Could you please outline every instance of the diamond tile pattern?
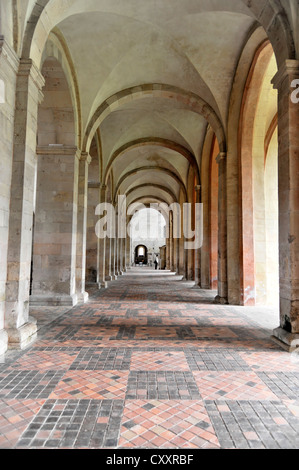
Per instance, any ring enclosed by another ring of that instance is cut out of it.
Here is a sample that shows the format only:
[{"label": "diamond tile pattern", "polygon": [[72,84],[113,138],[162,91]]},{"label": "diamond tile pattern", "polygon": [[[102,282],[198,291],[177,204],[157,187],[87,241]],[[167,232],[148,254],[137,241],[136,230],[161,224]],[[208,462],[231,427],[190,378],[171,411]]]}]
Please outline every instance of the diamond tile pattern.
[{"label": "diamond tile pattern", "polygon": [[[299,356],[282,351],[271,339],[272,330],[267,330],[241,308],[213,304],[213,293],[192,288],[191,283],[181,281],[177,276],[136,268],[125,274],[107,289],[99,291],[92,290],[88,303],[64,311],[60,307],[52,317],[51,309],[35,308],[32,313],[42,325],[36,341],[24,351],[10,351],[0,365],[0,448],[58,448],[159,449],[299,448]],[[259,308],[259,317],[270,313]]]}]

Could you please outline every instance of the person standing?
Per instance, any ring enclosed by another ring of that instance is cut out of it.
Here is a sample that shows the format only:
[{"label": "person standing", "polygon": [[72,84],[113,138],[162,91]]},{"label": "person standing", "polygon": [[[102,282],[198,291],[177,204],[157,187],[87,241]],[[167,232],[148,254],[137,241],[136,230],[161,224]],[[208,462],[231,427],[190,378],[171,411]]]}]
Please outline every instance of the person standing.
[{"label": "person standing", "polygon": [[155,263],[155,270],[159,269],[158,268],[159,260],[157,255],[155,258],[154,265]]}]

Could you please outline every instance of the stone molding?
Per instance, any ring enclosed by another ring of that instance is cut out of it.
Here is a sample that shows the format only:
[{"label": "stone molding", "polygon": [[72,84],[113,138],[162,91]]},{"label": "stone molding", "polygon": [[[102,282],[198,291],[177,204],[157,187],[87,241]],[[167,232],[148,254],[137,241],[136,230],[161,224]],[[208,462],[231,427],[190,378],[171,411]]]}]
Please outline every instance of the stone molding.
[{"label": "stone molding", "polygon": [[6,41],[4,36],[0,34],[0,58],[3,57],[6,61],[8,65],[12,68],[15,73],[17,73],[19,68],[19,59],[16,54],[14,50],[10,47]]},{"label": "stone molding", "polygon": [[216,158],[216,163],[218,164],[225,160],[226,160],[226,153],[224,152],[220,152]]},{"label": "stone molding", "polygon": [[299,61],[297,60],[292,60],[288,59],[290,60],[286,60],[283,66],[279,68],[278,72],[276,74],[273,78],[271,83],[272,83],[275,89],[279,89],[285,79],[286,78],[291,76],[296,77],[294,76],[299,76]]},{"label": "stone molding", "polygon": [[54,145],[42,146],[37,146],[36,150],[36,154],[39,155],[57,155],[57,156],[61,155],[65,155],[76,156],[78,151],[77,147],[71,146],[67,146],[56,144],[52,144]]}]

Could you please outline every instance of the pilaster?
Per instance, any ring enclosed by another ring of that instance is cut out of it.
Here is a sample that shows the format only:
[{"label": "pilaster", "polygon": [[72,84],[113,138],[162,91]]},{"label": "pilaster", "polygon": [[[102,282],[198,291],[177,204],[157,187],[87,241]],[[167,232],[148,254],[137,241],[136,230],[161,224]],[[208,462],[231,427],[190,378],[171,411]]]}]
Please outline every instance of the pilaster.
[{"label": "pilaster", "polygon": [[42,94],[41,90],[44,84],[44,79],[35,65],[31,60],[21,59],[17,75],[14,127],[14,139],[11,190],[11,198],[9,222],[9,235],[7,273],[5,325],[8,335],[9,347],[22,348],[35,337],[37,329],[35,323],[29,316],[29,297],[32,245],[32,234],[35,178],[37,161],[36,154],[37,115],[38,105],[42,99]]},{"label": "pilaster", "polygon": [[73,306],[79,301],[76,289],[76,268],[78,240],[77,236],[78,216],[78,185],[80,153],[75,146],[46,146],[37,148],[38,164],[36,192],[36,203],[33,254],[32,291],[30,298],[30,305],[38,305]]},{"label": "pilaster", "polygon": [[[195,286],[193,287],[201,287],[201,247],[197,249],[195,249],[194,266],[194,276]],[[202,186],[199,185],[195,186],[195,203],[198,204],[201,202],[201,187]]]},{"label": "pilaster", "polygon": [[19,60],[14,51],[6,42],[4,37],[0,35],[0,137],[1,159],[0,188],[0,264],[1,268],[0,273],[0,356],[4,354],[8,348],[8,335],[4,328],[5,318],[5,308],[7,269],[8,241],[10,202],[10,198],[12,171],[13,149],[14,123],[16,88],[17,75],[19,64]]},{"label": "pilaster", "polygon": [[77,226],[77,242],[76,265],[76,291],[79,302],[84,303],[88,301],[88,294],[85,290],[86,262],[86,246],[87,224],[87,215],[88,193],[88,169],[92,159],[88,153],[84,152],[78,152],[77,157],[79,161],[78,190]]},{"label": "pilaster", "polygon": [[298,130],[299,114],[298,92],[296,93],[295,86],[298,90],[299,70],[299,61],[287,60],[279,70],[272,82],[278,91],[278,171],[279,203],[279,273],[280,295],[280,327],[274,330],[274,337],[282,343],[285,347],[291,351],[299,346],[299,234],[299,181],[298,177],[299,171],[299,134]]},{"label": "pilaster", "polygon": [[215,303],[228,304],[228,295],[227,272],[227,213],[226,180],[226,152],[220,152],[216,160],[218,165],[219,177],[218,204],[218,225],[219,223],[218,232],[218,294],[215,299]]},{"label": "pilaster", "polygon": [[[107,239],[105,238],[99,238],[98,241],[98,282],[99,288],[107,288],[106,273],[105,275],[106,268],[105,270],[106,264],[106,245]],[[100,203],[105,203],[106,201],[106,196],[107,186],[104,184],[102,184],[100,190]]]}]

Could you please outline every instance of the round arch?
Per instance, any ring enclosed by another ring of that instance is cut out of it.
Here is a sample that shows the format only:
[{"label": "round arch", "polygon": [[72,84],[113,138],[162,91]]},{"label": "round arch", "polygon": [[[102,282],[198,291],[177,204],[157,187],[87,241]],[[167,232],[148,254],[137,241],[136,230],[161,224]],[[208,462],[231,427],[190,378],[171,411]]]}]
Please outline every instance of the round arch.
[{"label": "round arch", "polygon": [[166,168],[149,166],[144,166],[130,171],[123,175],[118,182],[114,191],[114,202],[115,202],[121,185],[125,180],[131,176],[143,171],[155,171],[164,173],[171,177],[180,187],[183,192],[184,197],[186,202],[188,201],[188,197],[186,188],[183,182],[176,173]]},{"label": "round arch", "polygon": [[218,115],[212,107],[205,101],[194,93],[188,92],[175,86],[164,84],[152,83],[154,84],[143,84],[122,90],[105,100],[96,110],[90,119],[85,131],[83,142],[83,147],[88,151],[92,137],[97,129],[109,114],[127,103],[135,100],[146,99],[150,97],[155,98],[155,97],[167,99],[172,99],[187,106],[190,110],[204,117],[214,130],[219,142],[219,146],[223,152],[226,150],[226,141],[224,128]]},{"label": "round arch", "polygon": [[174,151],[178,153],[184,157],[192,166],[195,170],[198,183],[200,185],[200,175],[199,171],[198,164],[194,155],[187,149],[181,145],[172,141],[165,139],[153,137],[149,137],[135,140],[136,141],[129,142],[115,151],[111,157],[107,165],[103,181],[106,182],[109,174],[113,165],[117,159],[123,157],[125,153],[133,149],[143,146],[154,146],[163,147]]},{"label": "round arch", "polygon": [[173,202],[177,202],[177,199],[174,193],[169,189],[162,185],[157,184],[153,183],[144,183],[146,184],[139,185],[134,187],[130,189],[125,192],[125,195],[128,196],[134,192],[144,188],[155,188],[165,192],[169,195],[170,195],[173,201]]}]

